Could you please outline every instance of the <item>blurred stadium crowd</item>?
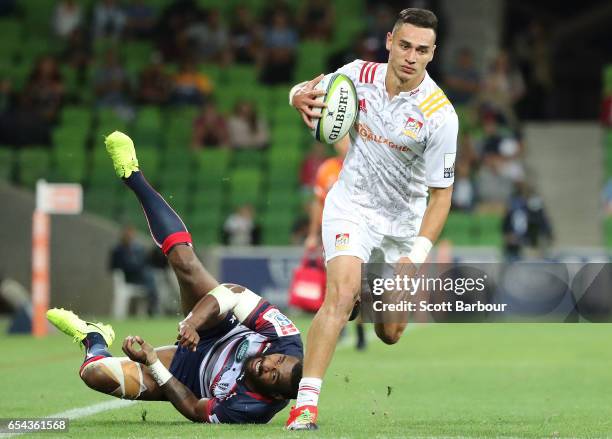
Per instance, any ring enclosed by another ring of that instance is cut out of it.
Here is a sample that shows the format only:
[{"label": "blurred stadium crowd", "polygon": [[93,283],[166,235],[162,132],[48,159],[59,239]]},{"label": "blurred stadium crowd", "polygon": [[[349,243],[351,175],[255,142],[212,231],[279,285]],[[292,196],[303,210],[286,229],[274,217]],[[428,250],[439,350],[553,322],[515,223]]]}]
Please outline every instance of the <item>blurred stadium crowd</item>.
[{"label": "blurred stadium crowd", "polygon": [[[103,135],[115,129],[127,130],[138,144],[140,161],[147,177],[165,193],[190,225],[196,241],[207,244],[223,242],[241,244],[300,244],[306,234],[306,211],[316,170],[332,150],[313,143],[296,112],[287,105],[288,85],[333,70],[356,58],[386,63],[384,39],[399,9],[409,6],[427,7],[442,15],[437,1],[277,0],[226,1],[222,0],[86,0],[29,1],[3,0],[0,9],[0,178],[31,188],[40,176],[52,181],[76,181],[85,184],[87,210],[114,218],[140,219],[137,206],[117,187],[100,143]],[[552,229],[529,177],[531,171],[524,161],[526,147],[521,130],[521,118],[546,119],[550,113],[551,67],[543,24],[534,21],[483,69],[476,64],[474,54],[467,48],[459,50],[444,70],[438,58],[428,71],[443,87],[460,115],[461,127],[452,214],[444,235],[459,245],[515,245],[536,236],[552,237]],[[516,212],[527,222],[517,230]],[[438,43],[445,41],[442,27]]]}]

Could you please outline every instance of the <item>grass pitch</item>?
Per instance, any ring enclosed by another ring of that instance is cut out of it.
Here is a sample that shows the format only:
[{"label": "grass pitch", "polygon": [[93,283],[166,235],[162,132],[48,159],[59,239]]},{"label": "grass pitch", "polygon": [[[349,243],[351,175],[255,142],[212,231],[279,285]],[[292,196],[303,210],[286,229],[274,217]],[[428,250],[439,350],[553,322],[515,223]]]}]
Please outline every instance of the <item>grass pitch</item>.
[{"label": "grass pitch", "polygon": [[[564,324],[469,324],[435,325],[411,327],[398,345],[386,346],[372,337],[366,352],[356,352],[348,342],[340,346],[325,381],[320,402],[320,428],[318,432],[290,433],[282,430],[288,409],[280,413],[270,424],[263,426],[233,426],[193,424],[185,419],[168,403],[144,402],[71,421],[68,437],[80,438],[141,437],[228,437],[251,438],[287,437],[365,437],[369,438],[432,437],[612,437],[612,325]],[[10,336],[0,335],[0,417],[41,417],[114,399],[91,391],[79,380],[77,371],[82,359],[80,350],[63,334],[55,334],[43,340],[20,336]],[[133,320],[114,324],[118,336],[111,352],[121,356],[120,346],[123,336],[139,334],[155,345],[171,344],[175,335],[177,319]],[[309,320],[299,319],[298,324],[304,332]],[[54,437],[50,432],[41,437]]]}]

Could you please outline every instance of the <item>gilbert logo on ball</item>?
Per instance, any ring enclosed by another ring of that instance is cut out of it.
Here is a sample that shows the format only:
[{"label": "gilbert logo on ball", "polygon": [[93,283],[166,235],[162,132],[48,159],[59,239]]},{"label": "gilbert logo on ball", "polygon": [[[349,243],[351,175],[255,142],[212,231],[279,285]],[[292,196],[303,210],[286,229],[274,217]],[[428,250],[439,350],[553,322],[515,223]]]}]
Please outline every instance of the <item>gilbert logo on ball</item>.
[{"label": "gilbert logo on ball", "polygon": [[321,118],[315,120],[315,126],[312,132],[313,137],[317,140],[324,143],[331,144],[336,142],[346,135],[355,122],[358,112],[358,102],[355,87],[352,81],[345,74],[333,73],[325,76],[317,85],[315,89],[325,90],[326,94],[318,98],[324,102],[327,106],[321,110]]}]

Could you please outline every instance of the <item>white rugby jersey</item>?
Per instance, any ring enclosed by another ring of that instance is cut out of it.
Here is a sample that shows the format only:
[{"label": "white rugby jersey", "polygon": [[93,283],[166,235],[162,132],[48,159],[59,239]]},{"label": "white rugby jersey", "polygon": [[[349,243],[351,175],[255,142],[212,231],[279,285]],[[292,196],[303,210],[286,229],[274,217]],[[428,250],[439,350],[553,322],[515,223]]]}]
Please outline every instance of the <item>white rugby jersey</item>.
[{"label": "white rugby jersey", "polygon": [[390,100],[385,87],[386,63],[377,63],[357,60],[340,68],[337,72],[347,75],[355,84],[359,102],[359,112],[355,126],[349,132],[351,144],[335,189],[335,196],[344,197],[360,207],[359,212],[374,230],[386,235],[402,237],[416,235],[425,211],[428,187],[446,188],[453,184],[458,128],[458,118],[452,105],[443,92],[427,74],[419,86],[413,90],[400,93]]}]

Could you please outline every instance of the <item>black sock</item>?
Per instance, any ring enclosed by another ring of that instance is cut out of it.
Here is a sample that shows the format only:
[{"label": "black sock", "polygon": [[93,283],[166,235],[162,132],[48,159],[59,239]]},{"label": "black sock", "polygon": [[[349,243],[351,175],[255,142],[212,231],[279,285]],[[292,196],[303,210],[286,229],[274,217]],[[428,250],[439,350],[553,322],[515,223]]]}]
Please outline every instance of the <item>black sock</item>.
[{"label": "black sock", "polygon": [[360,349],[365,347],[365,337],[363,325],[362,323],[357,323],[356,325],[357,339],[357,348]]},{"label": "black sock", "polygon": [[181,243],[186,243],[191,244],[191,237],[188,232],[186,227],[179,216],[169,205],[160,194],[154,190],[140,171],[134,171],[127,179],[123,179],[124,183],[132,190],[139,200],[144,211],[149,227],[151,235],[156,243],[166,255],[174,245]]},{"label": "black sock", "polygon": [[96,332],[92,332],[87,334],[85,338],[82,342],[86,350],[86,354],[85,361],[89,360],[93,357],[108,357],[112,356],[107,349],[108,346],[102,335]]}]

